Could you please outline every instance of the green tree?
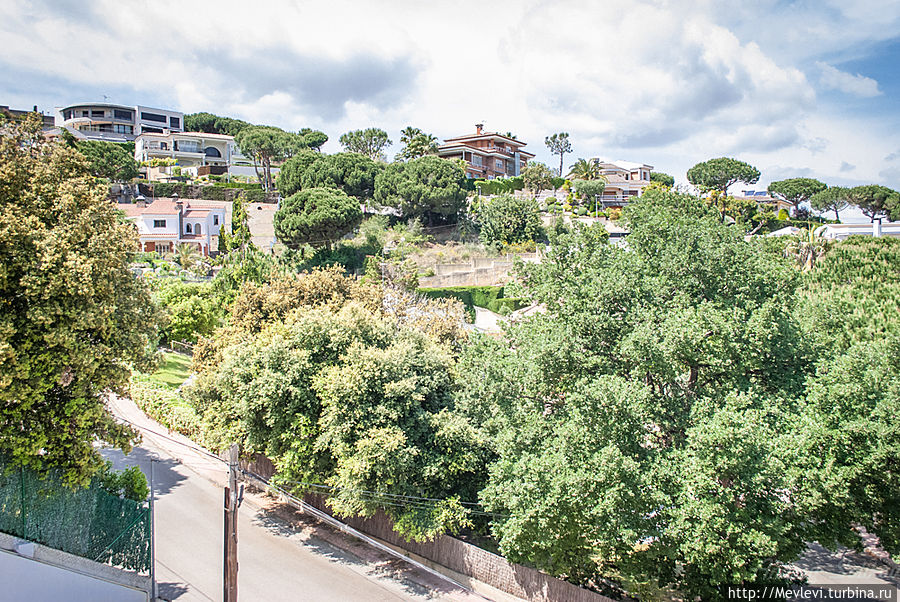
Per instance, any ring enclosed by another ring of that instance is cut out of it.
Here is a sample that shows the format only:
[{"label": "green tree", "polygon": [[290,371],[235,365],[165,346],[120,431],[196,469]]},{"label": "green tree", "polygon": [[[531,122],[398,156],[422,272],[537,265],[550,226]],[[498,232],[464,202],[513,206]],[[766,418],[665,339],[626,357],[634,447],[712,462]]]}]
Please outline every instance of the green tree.
[{"label": "green tree", "polygon": [[520,198],[507,193],[480,202],[477,207],[477,221],[480,227],[480,237],[483,243],[488,244],[496,243],[503,244],[511,244],[537,240],[543,233],[538,205],[534,199]]},{"label": "green tree", "polygon": [[599,166],[595,161],[579,158],[576,162],[570,169],[568,177],[573,179],[588,180],[592,180],[599,179],[600,175],[600,171]]},{"label": "green tree", "polygon": [[[235,137],[235,142],[243,153],[252,157],[258,178],[267,192],[273,189],[271,170],[273,163],[279,163],[289,158],[304,148],[304,141],[299,135],[286,132],[279,128],[271,126],[251,126],[242,129]],[[259,171],[261,165],[263,172]]]},{"label": "green tree", "polygon": [[801,469],[788,470],[781,458],[791,446],[793,401],[803,388],[804,345],[790,311],[797,276],[783,260],[743,241],[742,233],[722,223],[716,212],[694,197],[653,188],[626,208],[624,216],[630,232],[627,251],[608,244],[601,227],[558,236],[541,264],[524,266],[521,275],[531,297],[547,306],[547,311],[507,330],[507,340],[479,340],[465,356],[459,369],[468,376],[460,404],[497,453],[482,498],[489,510],[508,516],[492,526],[505,555],[581,583],[616,578],[634,588],[647,582],[674,583],[687,593],[711,600],[718,584],[757,580],[803,551],[809,525],[795,513],[784,492]]},{"label": "green tree", "polygon": [[834,211],[835,216],[835,220],[840,221],[839,212],[849,206],[850,202],[850,193],[849,189],[841,187],[829,187],[812,195],[809,199],[810,204],[812,208],[819,212]]},{"label": "green tree", "polygon": [[320,151],[322,145],[324,145],[328,140],[328,136],[323,132],[309,128],[302,128],[297,134],[302,138],[304,147],[316,151]]},{"label": "green tree", "polygon": [[242,250],[254,247],[249,226],[249,218],[246,207],[246,202],[241,196],[237,196],[232,205],[232,222],[231,233],[227,238],[229,245],[228,250],[238,249]]},{"label": "green tree", "polygon": [[732,158],[722,157],[699,163],[690,168],[687,173],[687,178],[690,183],[700,188],[701,192],[706,192],[717,190],[721,192],[723,196],[727,196],[728,189],[733,183],[741,182],[753,184],[759,181],[760,173],[756,168],[744,162]]},{"label": "green tree", "polygon": [[818,180],[810,178],[793,178],[770,183],[768,187],[768,192],[777,198],[787,201],[793,205],[793,213],[796,214],[800,207],[801,203],[809,201],[812,196],[827,189],[827,185]]},{"label": "green tree", "polygon": [[30,118],[22,125],[6,125],[0,138],[0,271],[0,449],[17,464],[39,469],[61,467],[67,482],[84,483],[105,464],[93,445],[97,439],[128,450],[136,433],[116,421],[106,408],[103,397],[106,391],[122,391],[129,379],[131,363],[149,368],[153,360],[148,346],[155,333],[156,316],[147,290],[128,268],[138,243],[133,224],[122,222],[104,187],[95,183],[84,157],[70,148],[43,140],[40,119]]},{"label": "green tree", "polygon": [[389,138],[387,132],[378,128],[368,128],[363,130],[358,130],[347,132],[341,135],[339,140],[345,151],[364,155],[375,161],[384,161],[384,149],[393,143]]},{"label": "green tree", "polygon": [[376,175],[382,170],[384,166],[364,155],[356,153],[341,153],[330,155],[308,152],[302,152],[288,160],[282,167],[276,180],[276,184],[283,196],[289,196],[303,189],[310,188],[337,188],[363,202],[372,198],[374,193]]},{"label": "green tree", "polygon": [[200,336],[209,337],[221,323],[222,310],[211,283],[194,283],[172,278],[154,280],[153,287],[153,298],[162,314],[160,335],[165,341],[183,341],[196,342]]},{"label": "green tree", "polygon": [[572,190],[578,195],[590,206],[594,206],[599,196],[603,194],[607,183],[605,178],[601,178],[590,180],[574,180],[572,183]]},{"label": "green tree", "polygon": [[535,197],[542,191],[547,189],[551,186],[552,172],[545,164],[536,162],[531,162],[522,171],[522,176],[525,188],[531,191]]},{"label": "green tree", "polygon": [[133,147],[131,153],[124,144],[100,141],[77,141],[77,150],[89,161],[89,170],[92,175],[99,178],[104,178],[116,182],[122,182],[129,181],[139,176],[138,165],[133,156]]},{"label": "green tree", "polygon": [[662,172],[650,172],[650,182],[656,182],[664,186],[673,187],[675,183],[674,177],[666,173]]},{"label": "green tree", "polygon": [[572,152],[572,147],[569,138],[569,134],[565,132],[559,132],[545,138],[545,144],[551,152],[553,154],[558,154],[560,158],[560,165],[558,175],[563,176],[563,162],[564,154]]},{"label": "green tree", "polygon": [[321,154],[309,150],[305,150],[297,153],[286,161],[282,165],[276,178],[276,186],[282,197],[290,196],[304,188],[303,178],[313,165],[322,158]]},{"label": "green tree", "polygon": [[892,209],[900,203],[900,193],[884,186],[878,185],[865,185],[852,188],[849,193],[850,202],[858,207],[873,223],[876,218],[886,217]]},{"label": "green tree", "polygon": [[425,133],[420,129],[409,126],[401,131],[400,143],[404,145],[402,150],[396,155],[395,160],[406,160],[413,159],[429,155],[436,155],[438,148],[438,141],[436,137],[430,134]]},{"label": "green tree", "polygon": [[375,179],[375,201],[383,205],[398,208],[405,218],[424,216],[431,222],[436,215],[446,219],[454,219],[464,206],[466,194],[460,183],[466,175],[460,163],[431,156],[426,156],[403,163],[394,163],[387,166]]},{"label": "green tree", "polygon": [[244,129],[253,125],[245,121],[233,118],[220,116],[205,112],[200,112],[184,115],[184,125],[185,131],[213,133],[234,136]]},{"label": "green tree", "polygon": [[305,244],[310,244],[315,247],[324,246],[331,250],[331,243],[353,230],[363,218],[358,199],[349,196],[341,190],[324,188],[309,188],[301,191],[283,200],[274,217],[274,225],[276,236],[289,248],[296,249]]}]

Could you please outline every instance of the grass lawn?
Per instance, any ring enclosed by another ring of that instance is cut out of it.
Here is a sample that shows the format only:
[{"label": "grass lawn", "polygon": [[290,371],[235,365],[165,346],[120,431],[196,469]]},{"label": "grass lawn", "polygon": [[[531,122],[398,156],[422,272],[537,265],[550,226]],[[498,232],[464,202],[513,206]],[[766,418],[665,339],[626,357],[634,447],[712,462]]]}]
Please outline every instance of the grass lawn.
[{"label": "grass lawn", "polygon": [[164,353],[158,370],[150,376],[152,380],[172,389],[176,389],[188,378],[190,371],[191,357],[177,353],[168,352]]}]

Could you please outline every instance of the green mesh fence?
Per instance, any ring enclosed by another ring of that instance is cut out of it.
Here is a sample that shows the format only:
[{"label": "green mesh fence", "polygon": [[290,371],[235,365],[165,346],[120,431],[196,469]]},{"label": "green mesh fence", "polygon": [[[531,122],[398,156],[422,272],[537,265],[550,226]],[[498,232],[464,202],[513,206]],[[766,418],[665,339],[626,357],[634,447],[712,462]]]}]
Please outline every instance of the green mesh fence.
[{"label": "green mesh fence", "polygon": [[150,515],[145,503],[120,498],[107,492],[95,484],[87,488],[72,489],[65,486],[52,474],[43,479],[31,470],[5,467],[0,459],[0,531],[95,561],[141,572],[149,571],[150,562]]}]

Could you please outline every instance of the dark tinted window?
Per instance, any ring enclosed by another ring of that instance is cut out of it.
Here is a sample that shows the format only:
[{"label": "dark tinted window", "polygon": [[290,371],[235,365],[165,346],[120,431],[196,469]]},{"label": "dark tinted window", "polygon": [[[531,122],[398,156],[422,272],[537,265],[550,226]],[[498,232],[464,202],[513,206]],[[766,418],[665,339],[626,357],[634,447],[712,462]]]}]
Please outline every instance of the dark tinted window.
[{"label": "dark tinted window", "polygon": [[165,124],[167,120],[166,116],[158,114],[142,112],[141,115],[141,119],[144,120],[159,122]]},{"label": "dark tinted window", "polygon": [[174,117],[170,117],[169,119],[170,127],[175,128],[180,128],[180,118]]},{"label": "dark tinted window", "polygon": [[114,116],[116,119],[129,120],[133,120],[133,115],[131,111],[121,110],[114,110]]}]

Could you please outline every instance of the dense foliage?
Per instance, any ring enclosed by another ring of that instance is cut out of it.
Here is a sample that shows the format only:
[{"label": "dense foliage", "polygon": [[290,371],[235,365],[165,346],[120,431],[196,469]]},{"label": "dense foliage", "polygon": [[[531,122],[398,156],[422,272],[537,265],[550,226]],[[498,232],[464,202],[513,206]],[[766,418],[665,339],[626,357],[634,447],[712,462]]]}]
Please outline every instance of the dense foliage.
[{"label": "dense foliage", "polygon": [[537,240],[543,236],[543,231],[538,204],[534,199],[514,196],[510,194],[502,194],[492,198],[480,200],[474,208],[477,223],[480,228],[480,238],[484,244],[511,244]]},{"label": "dense foliage", "polygon": [[383,169],[383,165],[362,154],[354,153],[341,153],[329,155],[307,151],[294,156],[283,165],[276,179],[277,188],[285,198],[307,188],[336,188],[361,201],[373,198],[376,176]]},{"label": "dense foliage", "polygon": [[90,173],[94,176],[116,182],[126,182],[138,177],[138,165],[133,156],[133,147],[129,150],[128,145],[118,143],[99,141],[78,141],[77,149],[88,161]]},{"label": "dense foliage", "polygon": [[384,160],[384,149],[393,143],[389,138],[387,132],[378,128],[368,128],[363,130],[358,130],[347,132],[341,135],[339,139],[342,146],[347,152],[361,154],[375,161]]},{"label": "dense foliage", "polygon": [[447,220],[453,221],[464,206],[466,194],[461,185],[466,173],[459,163],[432,156],[426,156],[403,163],[398,162],[388,165],[375,179],[375,201],[383,205],[398,208],[404,218],[423,216],[430,221],[436,217]]},{"label": "dense foliage", "polygon": [[759,170],[746,163],[732,158],[722,157],[699,163],[690,168],[687,173],[687,181],[696,186],[703,192],[718,190],[725,196],[729,187],[734,183],[741,182],[752,184],[758,182],[760,175]]},{"label": "dense foliage", "polygon": [[70,482],[84,482],[104,464],[92,445],[96,438],[127,449],[135,433],[116,422],[105,407],[101,396],[108,390],[120,390],[127,383],[131,363],[147,364],[150,360],[148,344],[154,333],[156,316],[146,288],[128,268],[138,241],[133,224],[121,223],[117,209],[107,200],[105,187],[96,184],[84,156],[65,146],[43,140],[39,120],[31,119],[23,125],[6,126],[0,139],[0,390],[0,450],[18,463],[41,469],[58,466]]},{"label": "dense foliage", "polygon": [[767,189],[770,194],[777,198],[782,199],[792,204],[794,212],[798,211],[801,203],[809,201],[811,197],[827,189],[827,185],[821,181],[811,178],[791,178],[785,180],[775,181],[769,184]]},{"label": "dense foliage", "polygon": [[650,181],[658,183],[669,187],[673,187],[675,183],[675,179],[672,175],[662,172],[650,172]]},{"label": "dense foliage", "polygon": [[280,241],[291,248],[298,248],[302,245],[309,244],[315,247],[322,246],[330,247],[333,241],[338,240],[351,231],[361,222],[362,214],[358,200],[337,189],[321,188],[307,188],[283,200],[274,217],[275,232]]},{"label": "dense foliage", "polygon": [[184,130],[190,132],[203,132],[235,136],[244,129],[253,125],[240,119],[219,116],[206,112],[199,112],[184,115]]}]

